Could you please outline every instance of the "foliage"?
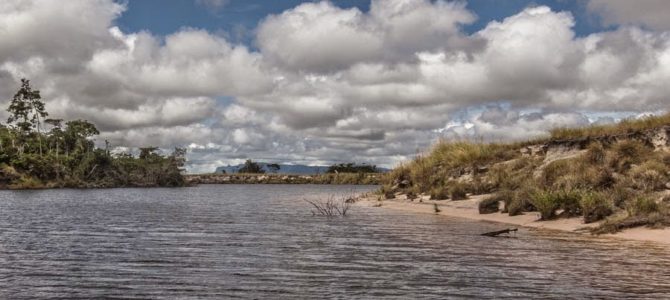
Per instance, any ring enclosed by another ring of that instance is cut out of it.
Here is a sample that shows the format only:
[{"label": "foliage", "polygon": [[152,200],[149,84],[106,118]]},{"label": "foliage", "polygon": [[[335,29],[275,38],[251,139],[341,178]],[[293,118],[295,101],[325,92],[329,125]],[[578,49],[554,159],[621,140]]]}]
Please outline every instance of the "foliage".
[{"label": "foliage", "polygon": [[379,171],[375,165],[371,165],[363,164],[359,165],[352,163],[341,163],[339,164],[332,165],[327,169],[326,173],[378,173]]},{"label": "foliage", "polygon": [[431,191],[430,195],[430,199],[433,200],[445,200],[449,198],[449,195],[448,190],[442,187],[434,187]]},{"label": "foliage", "polygon": [[247,159],[245,162],[243,167],[238,170],[238,173],[255,174],[261,174],[265,173],[265,172],[261,166],[257,163],[252,161],[251,159]]},{"label": "foliage", "polygon": [[594,192],[590,191],[583,194],[580,200],[580,204],[583,214],[584,223],[591,223],[599,221],[609,216],[613,213],[612,204],[607,198],[606,195],[600,192]]},{"label": "foliage", "polygon": [[463,200],[467,199],[467,185],[463,183],[459,182],[455,182],[449,185],[449,187],[448,192],[451,199],[452,200]]},{"label": "foliage", "polygon": [[533,205],[539,211],[541,216],[541,220],[550,220],[554,218],[556,211],[560,206],[560,200],[559,196],[555,193],[548,191],[540,190],[532,194],[530,201]]},{"label": "foliage", "polygon": [[29,80],[21,79],[21,87],[13,97],[7,110],[10,114],[10,115],[7,121],[8,124],[14,124],[17,129],[24,135],[30,133],[33,129],[37,129],[39,132],[40,118],[45,118],[48,114],[45,110],[45,106],[41,99],[40,92],[37,90],[32,90]]},{"label": "foliage", "polygon": [[478,205],[478,209],[480,214],[488,214],[495,213],[499,211],[499,207],[501,200],[501,198],[496,195],[485,198]]},{"label": "foliage", "polygon": [[[185,158],[185,150],[177,148],[172,154],[164,156],[157,153],[158,148],[154,147],[141,148],[139,159],[130,154],[111,155],[108,141],[105,149],[96,149],[93,138],[100,133],[95,125],[85,120],[73,120],[63,123],[62,119],[48,119],[40,121],[48,115],[38,91],[31,88],[28,80],[22,80],[22,86],[14,97],[8,109],[10,116],[8,120],[9,126],[0,126],[0,162],[5,164],[0,185],[11,188],[82,187],[153,186],[184,186],[185,181],[182,175]],[[43,123],[49,126],[51,130],[41,131]]]},{"label": "foliage", "polygon": [[661,211],[661,205],[652,198],[648,196],[640,196],[635,199],[631,202],[629,204],[626,209],[630,216],[638,216],[647,215]]}]

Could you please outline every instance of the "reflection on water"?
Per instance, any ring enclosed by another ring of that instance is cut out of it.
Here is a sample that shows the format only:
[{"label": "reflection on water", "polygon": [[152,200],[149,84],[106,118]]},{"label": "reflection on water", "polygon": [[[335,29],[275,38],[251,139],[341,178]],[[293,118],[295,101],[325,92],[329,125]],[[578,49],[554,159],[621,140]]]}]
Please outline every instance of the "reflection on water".
[{"label": "reflection on water", "polygon": [[522,230],[513,238],[482,238],[479,233],[499,229],[500,225],[428,215],[419,215],[378,208],[354,207],[346,218],[313,217],[307,204],[300,199],[314,195],[340,194],[373,189],[369,187],[254,185],[214,185],[180,189],[67,190],[0,192],[0,299],[42,298],[199,298],[358,298],[543,298],[670,298],[670,249],[659,245],[584,237],[575,239],[571,234]]}]

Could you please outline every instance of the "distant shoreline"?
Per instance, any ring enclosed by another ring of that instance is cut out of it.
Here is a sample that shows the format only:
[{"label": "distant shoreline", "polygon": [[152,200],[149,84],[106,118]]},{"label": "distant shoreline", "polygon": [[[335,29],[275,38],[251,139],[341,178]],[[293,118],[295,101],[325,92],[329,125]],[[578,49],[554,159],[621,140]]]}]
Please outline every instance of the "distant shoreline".
[{"label": "distant shoreline", "polygon": [[[522,215],[512,216],[500,213],[486,214],[480,214],[478,210],[478,203],[490,195],[481,195],[473,196],[467,200],[454,201],[421,199],[417,199],[413,201],[407,200],[404,194],[395,199],[378,200],[377,196],[366,195],[359,198],[358,205],[398,210],[415,213],[439,215],[462,218],[479,221],[486,221],[532,228],[564,231],[579,234],[589,234],[586,229],[598,226],[599,223],[584,224],[581,218],[564,218],[548,221],[539,221],[540,215],[536,212],[527,212]],[[597,235],[601,237],[607,237],[646,242],[651,242],[670,245],[670,228],[660,229],[653,229],[645,227],[630,228],[614,234],[607,234]],[[435,204],[439,208],[439,212],[435,213]]]},{"label": "distant shoreline", "polygon": [[219,174],[215,173],[213,174],[189,174],[183,175],[186,181],[189,185],[206,184],[332,184],[336,185],[340,184],[363,185],[379,185],[382,179],[383,173],[329,173],[309,175],[289,174]]}]

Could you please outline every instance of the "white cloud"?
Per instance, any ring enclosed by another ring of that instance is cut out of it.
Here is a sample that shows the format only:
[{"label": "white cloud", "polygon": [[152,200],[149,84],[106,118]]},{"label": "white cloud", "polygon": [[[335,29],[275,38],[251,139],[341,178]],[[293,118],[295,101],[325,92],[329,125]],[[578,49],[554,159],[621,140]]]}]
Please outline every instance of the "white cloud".
[{"label": "white cloud", "polygon": [[258,31],[258,43],[265,57],[275,63],[289,69],[310,72],[328,72],[346,69],[357,63],[412,59],[415,52],[421,50],[434,50],[454,46],[463,46],[463,39],[458,28],[460,24],[466,24],[474,21],[474,15],[466,10],[464,3],[423,0],[373,0],[369,13],[364,13],[356,8],[342,9],[327,1],[302,4],[281,14],[270,16],[260,24]]},{"label": "white cloud", "polygon": [[[670,35],[631,26],[581,37],[574,36],[575,19],[569,13],[553,11],[543,6],[528,8],[469,35],[459,28],[476,20],[462,2],[415,0],[372,0],[370,11],[340,8],[329,2],[306,3],[263,20],[257,29],[258,52],[231,42],[221,35],[188,27],[163,37],[144,32],[122,32],[113,22],[127,8],[110,0],[58,2],[38,0],[24,1],[13,0],[0,3],[0,72],[0,98],[9,100],[21,77],[29,77],[41,92],[53,117],[89,119],[103,129],[101,139],[109,139],[117,147],[133,147],[153,144],[166,148],[189,145],[192,170],[204,171],[218,163],[242,161],[245,157],[301,163],[356,161],[390,166],[412,155],[440,137],[477,136],[489,139],[522,139],[546,133],[550,127],[611,121],[607,114],[616,110],[637,113],[666,109],[670,88]],[[477,113],[463,114],[477,107]]]}]

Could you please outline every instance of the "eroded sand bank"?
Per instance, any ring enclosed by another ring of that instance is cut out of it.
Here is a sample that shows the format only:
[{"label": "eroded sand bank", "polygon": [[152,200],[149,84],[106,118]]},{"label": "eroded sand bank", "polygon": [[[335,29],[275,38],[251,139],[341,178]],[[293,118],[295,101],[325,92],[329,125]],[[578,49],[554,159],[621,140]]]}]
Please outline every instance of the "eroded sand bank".
[{"label": "eroded sand bank", "polygon": [[[480,195],[471,197],[467,200],[453,201],[437,201],[425,199],[410,201],[401,195],[396,199],[378,201],[377,196],[364,196],[356,204],[371,207],[378,207],[388,209],[393,209],[416,213],[435,214],[435,204],[437,204],[440,211],[436,214],[447,216],[464,218],[482,221],[489,221],[509,224],[519,226],[573,232],[581,234],[590,234],[585,228],[596,226],[598,224],[584,224],[581,218],[560,219],[549,221],[539,221],[539,213],[535,212],[530,212],[517,216],[511,216],[502,213],[484,214],[479,214],[478,207],[478,203],[489,195]],[[653,229],[641,227],[626,230],[615,234],[600,235],[607,237],[627,239],[632,240],[656,242],[670,245],[670,229]]]}]

